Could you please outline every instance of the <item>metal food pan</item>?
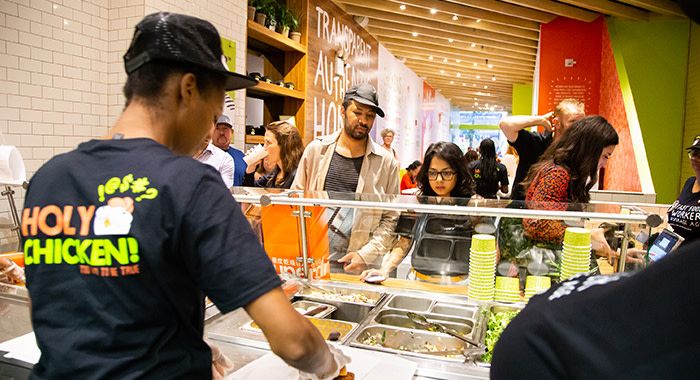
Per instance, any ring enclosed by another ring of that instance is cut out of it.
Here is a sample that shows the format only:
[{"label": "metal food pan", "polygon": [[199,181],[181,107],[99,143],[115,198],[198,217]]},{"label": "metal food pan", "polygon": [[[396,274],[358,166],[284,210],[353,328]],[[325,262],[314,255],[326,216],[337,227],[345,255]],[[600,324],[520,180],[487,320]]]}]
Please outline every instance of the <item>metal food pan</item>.
[{"label": "metal food pan", "polygon": [[[335,305],[335,302],[347,303],[370,306],[373,307],[379,303],[385,294],[380,292],[326,285],[313,285],[316,287],[330,292],[334,294],[323,293],[307,287],[301,288],[295,296],[323,303],[330,303]],[[367,297],[367,301],[352,300],[350,297],[354,295],[363,295]]]},{"label": "metal food pan", "polygon": [[[399,354],[446,361],[461,362],[465,362],[465,356],[461,354],[452,354],[448,356],[431,355],[423,352],[427,351],[431,348],[438,351],[455,351],[460,352],[465,350],[469,351],[474,350],[462,341],[456,338],[426,331],[413,330],[379,325],[372,325],[366,327],[351,341],[350,345],[356,347]],[[366,340],[373,336],[379,341],[376,345],[370,344]],[[383,334],[384,336],[383,342],[380,341]]]},{"label": "metal food pan", "polygon": [[386,307],[391,308],[419,312],[427,312],[433,304],[433,300],[429,299],[409,296],[394,295],[391,299],[387,304]]},{"label": "metal food pan", "polygon": [[293,303],[292,306],[296,309],[303,309],[307,311],[316,307],[323,306],[328,307],[325,309],[312,317],[319,318],[325,318],[337,310],[337,307],[329,304],[310,301],[304,300],[300,300]]},{"label": "metal food pan", "polygon": [[[430,322],[439,323],[465,336],[469,336],[474,327],[474,321],[465,319],[450,317],[442,315],[428,314],[421,314]],[[375,322],[380,324],[412,329],[419,329],[408,317],[405,311],[386,309],[376,315],[374,319]]]},{"label": "metal food pan", "polygon": [[478,308],[474,307],[467,307],[453,304],[437,302],[432,307],[430,310],[430,314],[439,314],[454,317],[468,319],[475,319],[477,312]]}]

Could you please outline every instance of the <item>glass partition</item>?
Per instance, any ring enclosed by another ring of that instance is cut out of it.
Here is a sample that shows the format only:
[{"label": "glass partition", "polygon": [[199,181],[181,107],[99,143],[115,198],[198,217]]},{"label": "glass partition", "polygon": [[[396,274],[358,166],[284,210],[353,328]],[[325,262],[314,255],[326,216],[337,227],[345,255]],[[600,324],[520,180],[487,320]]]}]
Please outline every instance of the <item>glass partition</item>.
[{"label": "glass partition", "polygon": [[[354,280],[383,277],[451,287],[462,287],[468,284],[475,235],[489,235],[495,238],[496,276],[519,278],[522,290],[527,276],[550,277],[552,281],[559,281],[560,276],[576,274],[562,264],[568,264],[566,254],[578,249],[577,260],[574,272],[592,272],[609,273],[643,269],[647,262],[643,239],[663,226],[648,222],[649,215],[663,211],[663,206],[643,207],[610,203],[573,204],[512,202],[508,200],[438,198],[403,195],[387,195],[299,191],[252,188],[233,188],[232,192],[266,249],[278,272],[319,279],[347,279]],[[591,232],[586,241],[587,249],[566,242],[565,232],[568,227],[582,227]],[[582,263],[584,252],[587,262]]]}]

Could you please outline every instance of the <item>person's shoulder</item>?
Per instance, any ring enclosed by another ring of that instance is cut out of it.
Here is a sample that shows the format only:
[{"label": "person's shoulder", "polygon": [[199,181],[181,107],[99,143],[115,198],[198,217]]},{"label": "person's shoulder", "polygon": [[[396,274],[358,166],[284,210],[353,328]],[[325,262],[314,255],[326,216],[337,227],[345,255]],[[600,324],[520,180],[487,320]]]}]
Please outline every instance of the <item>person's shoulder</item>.
[{"label": "person's shoulder", "polygon": [[507,170],[507,167],[502,163],[498,162],[497,165],[497,170]]},{"label": "person's shoulder", "polygon": [[543,174],[550,176],[557,176],[562,177],[568,179],[570,178],[570,174],[568,170],[562,166],[554,163],[549,163],[542,167]]}]

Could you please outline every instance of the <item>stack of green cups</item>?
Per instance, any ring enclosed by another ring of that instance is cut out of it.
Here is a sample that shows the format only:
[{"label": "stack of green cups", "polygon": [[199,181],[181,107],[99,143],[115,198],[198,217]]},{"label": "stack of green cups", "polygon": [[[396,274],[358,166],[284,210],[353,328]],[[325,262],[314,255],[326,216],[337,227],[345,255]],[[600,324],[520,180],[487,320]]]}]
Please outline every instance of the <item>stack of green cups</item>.
[{"label": "stack of green cups", "polygon": [[591,239],[591,231],[587,229],[574,227],[570,227],[565,230],[563,249],[561,260],[561,266],[560,279],[563,280],[580,273],[588,273],[590,269]]},{"label": "stack of green cups", "polygon": [[546,276],[527,276],[526,280],[525,291],[525,297],[527,301],[534,295],[545,291],[551,287],[551,278]]},{"label": "stack of green cups", "polygon": [[469,266],[469,281],[468,298],[479,301],[493,301],[494,295],[494,286],[496,267],[496,244],[495,237],[491,235],[480,234],[472,235]]},{"label": "stack of green cups", "polygon": [[495,301],[499,302],[508,303],[514,303],[521,302],[520,293],[520,282],[519,278],[515,277],[509,277],[497,276],[495,283]]}]

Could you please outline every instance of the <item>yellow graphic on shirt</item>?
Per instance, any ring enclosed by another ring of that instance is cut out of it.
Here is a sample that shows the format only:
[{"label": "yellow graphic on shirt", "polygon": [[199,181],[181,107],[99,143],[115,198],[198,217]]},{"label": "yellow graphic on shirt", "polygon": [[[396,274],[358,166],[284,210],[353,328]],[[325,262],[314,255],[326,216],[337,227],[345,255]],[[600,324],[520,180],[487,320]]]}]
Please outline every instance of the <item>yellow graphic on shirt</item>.
[{"label": "yellow graphic on shirt", "polygon": [[[150,180],[146,177],[135,178],[132,173],[122,177],[113,177],[98,186],[98,200],[103,203],[109,197],[106,203],[100,206],[46,205],[42,207],[37,206],[23,209],[21,229],[24,239],[25,265],[48,265],[65,264],[78,266],[80,274],[104,277],[116,277],[140,274],[139,241],[130,235],[136,201],[157,198],[159,191],[151,185]],[[91,225],[94,235],[106,238],[89,238]]]}]

